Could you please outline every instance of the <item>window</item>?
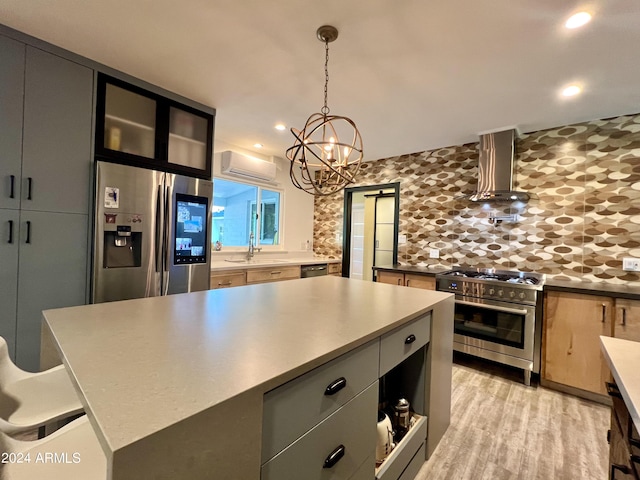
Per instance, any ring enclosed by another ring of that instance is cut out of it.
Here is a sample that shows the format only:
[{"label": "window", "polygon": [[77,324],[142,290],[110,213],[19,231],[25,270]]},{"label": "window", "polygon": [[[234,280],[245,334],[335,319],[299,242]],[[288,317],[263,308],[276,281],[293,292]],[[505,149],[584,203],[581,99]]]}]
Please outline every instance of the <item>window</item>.
[{"label": "window", "polygon": [[248,247],[251,233],[253,233],[255,245],[279,245],[280,243],[281,192],[264,188],[254,185],[220,179],[214,179],[214,189],[212,235],[212,243],[218,242],[227,247]]}]

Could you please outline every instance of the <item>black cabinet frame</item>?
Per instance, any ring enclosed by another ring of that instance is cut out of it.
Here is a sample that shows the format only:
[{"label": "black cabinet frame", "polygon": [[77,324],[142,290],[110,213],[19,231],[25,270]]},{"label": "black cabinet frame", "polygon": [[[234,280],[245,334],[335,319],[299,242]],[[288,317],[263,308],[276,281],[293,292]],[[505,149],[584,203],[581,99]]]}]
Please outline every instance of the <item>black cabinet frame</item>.
[{"label": "black cabinet frame", "polygon": [[[212,176],[212,164],[214,116],[210,114],[152,92],[114,77],[98,72],[96,107],[96,122],[95,153],[96,159],[122,164],[157,170],[210,180]],[[140,155],[109,149],[105,145],[106,88],[108,84],[116,86],[154,101],[156,105],[155,143],[154,141],[155,158],[148,158]],[[170,119],[170,110],[171,106],[207,120],[207,140],[206,144],[205,169],[200,169],[174,163],[170,163],[168,158]]]}]

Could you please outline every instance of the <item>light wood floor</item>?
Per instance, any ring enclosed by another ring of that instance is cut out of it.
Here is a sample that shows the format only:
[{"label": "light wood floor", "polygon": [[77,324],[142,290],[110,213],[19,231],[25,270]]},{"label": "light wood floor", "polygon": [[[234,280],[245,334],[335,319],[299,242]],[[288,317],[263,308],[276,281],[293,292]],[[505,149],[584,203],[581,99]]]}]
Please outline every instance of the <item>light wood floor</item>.
[{"label": "light wood floor", "polygon": [[453,367],[452,416],[451,425],[433,455],[420,471],[416,480],[607,480],[608,448],[606,437],[610,421],[610,411],[608,407],[541,387],[534,388],[524,386],[519,371],[486,372],[471,367],[469,362],[463,361]]}]

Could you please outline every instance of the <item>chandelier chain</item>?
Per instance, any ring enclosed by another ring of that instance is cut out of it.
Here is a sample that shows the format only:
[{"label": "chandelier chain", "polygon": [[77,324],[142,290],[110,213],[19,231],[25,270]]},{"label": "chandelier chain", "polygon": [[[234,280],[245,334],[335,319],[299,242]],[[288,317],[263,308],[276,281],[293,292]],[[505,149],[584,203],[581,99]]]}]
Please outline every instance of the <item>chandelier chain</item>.
[{"label": "chandelier chain", "polygon": [[330,111],[328,104],[328,87],[329,75],[328,71],[329,51],[329,40],[325,38],[325,73],[324,96],[324,105],[321,111],[322,114],[326,116]]}]

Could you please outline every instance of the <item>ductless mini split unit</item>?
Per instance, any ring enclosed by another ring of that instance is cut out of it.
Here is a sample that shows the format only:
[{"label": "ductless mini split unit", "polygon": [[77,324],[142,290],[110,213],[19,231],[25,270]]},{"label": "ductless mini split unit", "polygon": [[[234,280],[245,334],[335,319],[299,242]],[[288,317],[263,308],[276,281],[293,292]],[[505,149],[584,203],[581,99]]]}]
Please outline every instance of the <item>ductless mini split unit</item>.
[{"label": "ductless mini split unit", "polygon": [[268,182],[274,182],[276,178],[277,167],[275,163],[247,156],[231,151],[223,151],[221,157],[221,169],[222,173]]}]

